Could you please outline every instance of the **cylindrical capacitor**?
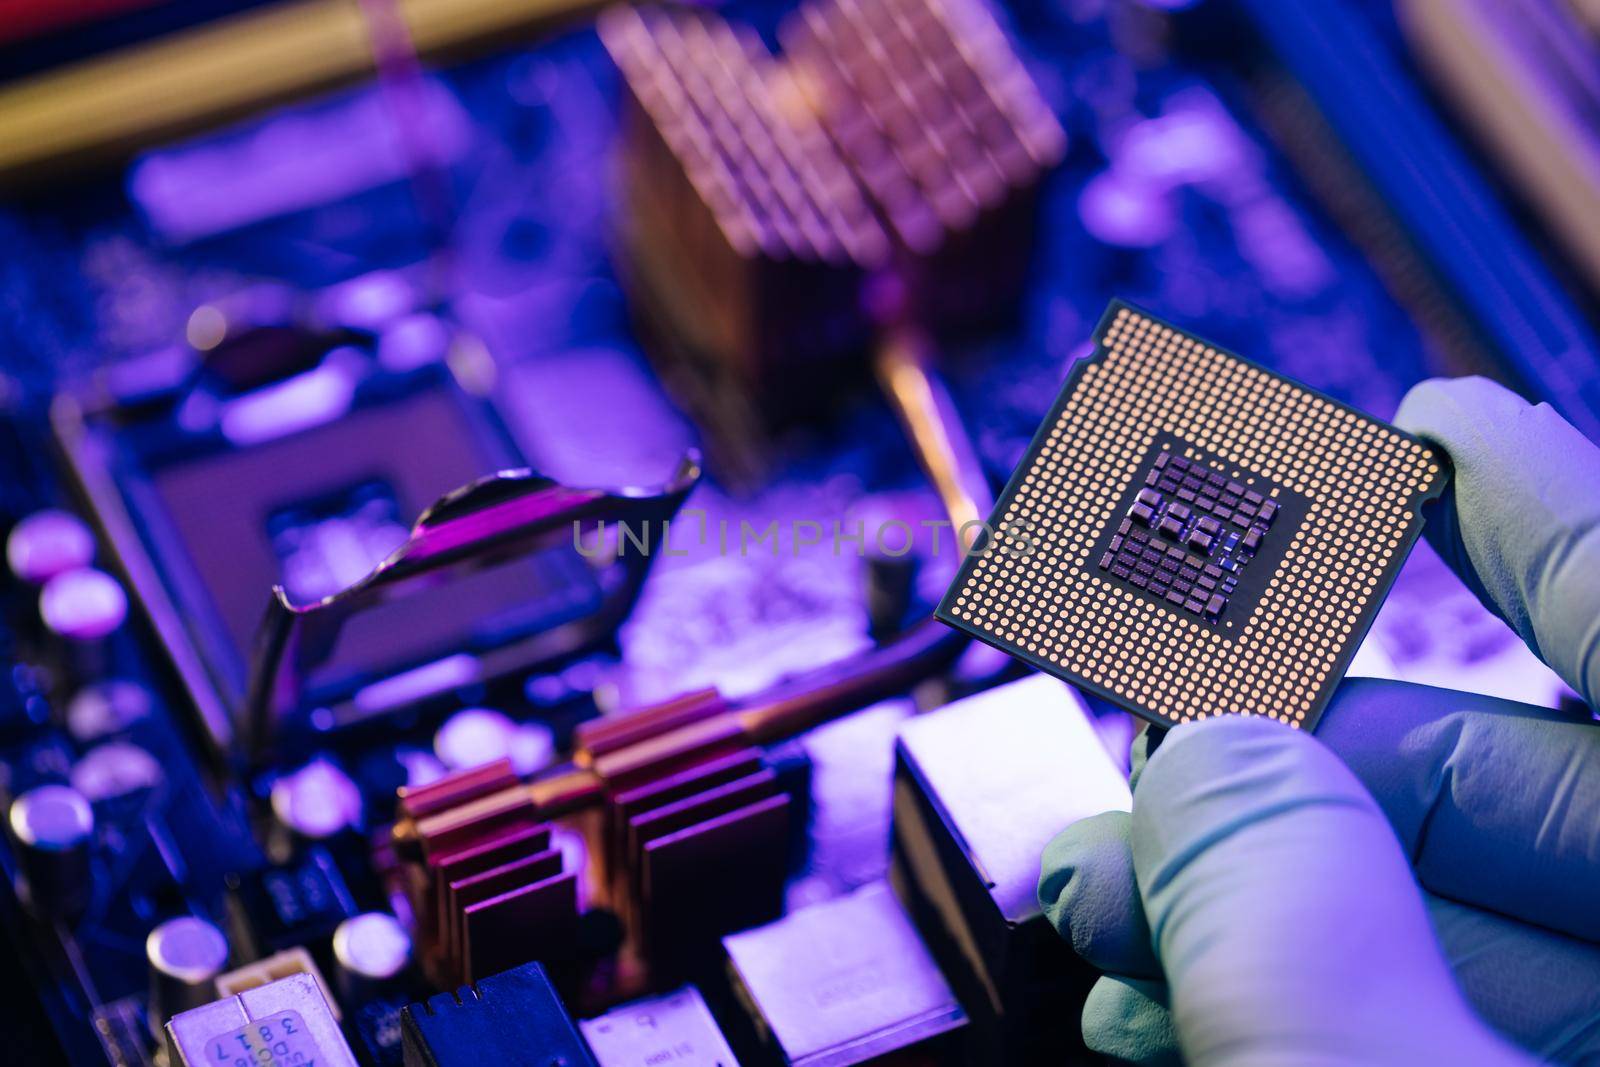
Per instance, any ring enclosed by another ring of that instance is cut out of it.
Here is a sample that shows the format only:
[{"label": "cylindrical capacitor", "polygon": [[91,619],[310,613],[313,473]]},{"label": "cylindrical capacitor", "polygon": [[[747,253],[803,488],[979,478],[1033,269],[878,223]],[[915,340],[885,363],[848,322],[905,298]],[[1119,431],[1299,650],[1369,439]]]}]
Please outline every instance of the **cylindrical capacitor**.
[{"label": "cylindrical capacitor", "polygon": [[82,744],[89,744],[125,730],[148,717],[156,705],[154,693],[140,683],[121,679],[113,679],[86,686],[73,695],[67,704],[66,715],[67,728],[75,740]]},{"label": "cylindrical capacitor", "polygon": [[434,751],[438,758],[452,771],[466,770],[507,756],[516,725],[505,713],[485,708],[468,708],[454,713],[439,727],[434,737]]},{"label": "cylindrical capacitor", "polygon": [[71,513],[56,509],[45,509],[27,516],[13,527],[6,541],[6,555],[8,567],[17,578],[31,585],[41,585],[60,573],[89,566],[93,560],[95,546],[92,532],[83,521]]},{"label": "cylindrical capacitor", "polygon": [[440,727],[434,737],[434,753],[452,771],[466,770],[502,758],[510,758],[517,774],[530,774],[550,764],[555,757],[555,741],[553,732],[548,725],[536,721],[519,724],[502,712],[485,708],[467,708],[453,714]]},{"label": "cylindrical capacitor", "polygon": [[271,787],[270,802],[275,819],[272,846],[273,853],[281,859],[293,852],[302,844],[327,840],[359,826],[363,812],[363,803],[359,787],[344,770],[329,760],[317,758],[300,769],[278,778]]},{"label": "cylindrical capacitor", "polygon": [[332,939],[332,949],[337,965],[337,982],[341,999],[346,1003],[358,1003],[390,991],[401,984],[411,959],[412,941],[407,931],[395,917],[385,912],[369,912],[347,919],[337,927]]},{"label": "cylindrical capacitor", "polygon": [[10,829],[18,844],[18,861],[28,889],[29,907],[37,914],[54,918],[72,918],[81,913],[90,901],[92,890],[90,856],[95,821],[91,803],[75,789],[62,785],[43,785],[29,791],[14,799],[9,812]]},{"label": "cylindrical capacitor", "polygon": [[154,928],[147,937],[145,948],[150,970],[149,1028],[159,1041],[166,1021],[176,1014],[208,1003],[216,998],[215,981],[226,966],[229,950],[227,939],[219,928],[206,920],[191,916],[184,916],[165,921]]},{"label": "cylindrical capacitor", "polygon": [[903,632],[914,601],[920,562],[915,556],[873,553],[868,556],[865,569],[865,594],[870,636],[880,643],[887,642]]},{"label": "cylindrical capacitor", "polygon": [[112,741],[99,746],[84,755],[70,770],[69,779],[73,787],[94,803],[110,802],[156,788],[165,779],[161,763],[148,750],[128,742]]},{"label": "cylindrical capacitor", "polygon": [[64,572],[50,579],[41,590],[39,601],[40,614],[46,629],[55,639],[68,668],[81,680],[105,675],[111,668],[110,639],[126,620],[128,609],[127,597],[120,584],[110,575],[96,569],[84,567]]}]

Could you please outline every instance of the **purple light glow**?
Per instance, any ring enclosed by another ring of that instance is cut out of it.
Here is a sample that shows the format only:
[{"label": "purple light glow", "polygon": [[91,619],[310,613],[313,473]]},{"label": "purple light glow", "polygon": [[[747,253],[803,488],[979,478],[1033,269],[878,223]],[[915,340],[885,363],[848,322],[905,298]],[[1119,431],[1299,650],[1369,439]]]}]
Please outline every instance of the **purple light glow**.
[{"label": "purple light glow", "polygon": [[48,581],[40,593],[39,610],[45,624],[52,632],[80,641],[92,641],[106,637],[119,628],[126,619],[128,602],[122,587],[109,574],[90,568],[81,568],[60,574]]},{"label": "purple light glow", "polygon": [[[129,173],[128,190],[155,230],[171,243],[188,243],[312,208],[406,179],[412,170],[387,102],[378,90],[366,89],[284,115],[276,115],[225,135],[155,152],[140,160]],[[448,165],[462,158],[472,144],[473,122],[451,91],[436,80],[422,82],[420,117],[434,165]]]},{"label": "purple light glow", "polygon": [[479,680],[480,669],[477,659],[468,653],[458,653],[370,684],[359,690],[353,699],[356,707],[364,713],[377,713],[431,696]]},{"label": "purple light glow", "polygon": [[272,786],[270,799],[274,814],[282,824],[305,836],[316,839],[327,838],[359,823],[362,811],[362,801],[358,787],[343,771],[328,761],[319,759],[313,761],[298,771],[278,779]]},{"label": "purple light glow", "polygon": [[549,727],[541,723],[518,724],[502,712],[486,708],[469,708],[452,715],[439,729],[434,738],[435,755],[452,771],[465,770],[508,757],[516,773],[526,775],[549,765],[555,759],[555,738]]},{"label": "purple light glow", "polygon": [[453,714],[438,730],[434,739],[434,754],[452,771],[466,770],[508,756],[515,723],[502,712],[484,708],[468,708]]},{"label": "purple light glow", "polygon": [[236,447],[256,445],[338,419],[348,411],[354,396],[358,376],[352,363],[361,356],[353,350],[336,350],[318,367],[225,403],[222,407],[220,423],[223,435]]},{"label": "purple light glow", "polygon": [[96,747],[88,753],[73,766],[69,778],[71,785],[92,802],[101,802],[155,788],[164,780],[162,766],[149,751],[132,743],[113,741]]},{"label": "purple light glow", "polygon": [[95,549],[93,535],[85,523],[73,514],[57,509],[46,509],[28,516],[17,523],[10,532],[6,544],[7,563],[12,573],[24,582],[39,585],[68,570],[86,567],[92,562]]},{"label": "purple light glow", "polygon": [[1078,204],[1080,218],[1087,232],[1102,243],[1114,247],[1145,249],[1157,246],[1169,238],[1177,224],[1177,214],[1167,191],[1158,185],[1127,177],[1114,170],[1108,170],[1091,179],[1082,190]]}]

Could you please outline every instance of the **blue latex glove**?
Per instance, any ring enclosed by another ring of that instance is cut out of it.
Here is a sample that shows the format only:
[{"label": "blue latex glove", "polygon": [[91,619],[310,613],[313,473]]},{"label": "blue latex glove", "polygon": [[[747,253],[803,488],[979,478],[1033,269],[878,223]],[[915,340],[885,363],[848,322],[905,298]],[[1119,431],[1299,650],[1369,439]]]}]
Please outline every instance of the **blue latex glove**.
[{"label": "blue latex glove", "polygon": [[[1529,705],[1402,683],[1353,680],[1342,685],[1312,737],[1264,719],[1225,717],[1173,729],[1148,761],[1136,745],[1133,811],[1088,819],[1057,836],[1044,855],[1039,897],[1050,919],[1088,961],[1106,973],[1087,998],[1082,1025],[1091,1048],[1132,1062],[1248,1065],[1600,1063],[1600,726]],[[1422,383],[1404,401],[1396,422],[1443,445],[1455,465],[1454,485],[1429,516],[1428,535],[1445,559],[1592,707],[1600,687],[1600,452],[1546,406],[1534,407],[1482,378]]]}]

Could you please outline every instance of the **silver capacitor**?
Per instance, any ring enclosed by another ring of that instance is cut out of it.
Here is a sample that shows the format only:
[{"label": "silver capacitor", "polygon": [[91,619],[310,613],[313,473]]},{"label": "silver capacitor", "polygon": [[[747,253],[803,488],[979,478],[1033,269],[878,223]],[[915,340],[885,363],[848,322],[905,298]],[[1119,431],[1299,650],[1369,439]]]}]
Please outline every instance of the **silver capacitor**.
[{"label": "silver capacitor", "polygon": [[268,848],[275,858],[282,860],[307,844],[328,840],[358,828],[363,817],[363,801],[359,787],[342,768],[330,760],[318,756],[297,770],[280,776],[272,785],[269,799],[274,818]]},{"label": "silver capacitor", "polygon": [[402,924],[392,915],[385,912],[368,912],[347,919],[338,926],[332,938],[332,950],[337,965],[336,982],[342,1003],[357,1003],[392,990],[402,982],[412,958],[412,939]]},{"label": "silver capacitor", "polygon": [[92,805],[80,792],[68,786],[55,784],[36,787],[15,798],[9,810],[9,826],[17,845],[18,862],[25,882],[30,909],[40,916],[66,919],[81,914],[92,896],[91,851],[95,822]]},{"label": "silver capacitor", "polygon": [[111,741],[93,748],[74,764],[69,774],[71,785],[93,803],[103,803],[157,788],[164,780],[164,769],[155,756],[142,747],[123,741]]},{"label": "silver capacitor", "polygon": [[112,664],[110,641],[127,619],[129,603],[122,586],[108,573],[89,567],[81,567],[57,574],[44,584],[39,597],[39,612],[46,631],[50,634],[65,665],[80,681],[100,677],[110,671]]},{"label": "silver capacitor", "polygon": [[452,771],[464,770],[509,757],[517,774],[526,775],[536,772],[553,762],[556,748],[554,734],[549,726],[541,722],[518,723],[502,712],[486,708],[467,708],[452,714],[439,728],[434,737],[434,751],[439,760]]},{"label": "silver capacitor", "polygon": [[5,551],[8,568],[16,578],[30,585],[39,586],[60,573],[89,566],[93,560],[95,548],[93,534],[83,520],[68,512],[57,509],[45,509],[27,516],[14,525],[6,539]]},{"label": "silver capacitor", "polygon": [[150,973],[148,1022],[152,1035],[161,1040],[165,1023],[174,1015],[209,1003],[216,997],[215,980],[226,968],[229,951],[226,935],[211,922],[191,915],[166,920],[150,931],[145,944]]},{"label": "silver capacitor", "polygon": [[66,704],[66,725],[73,738],[81,744],[90,744],[115,735],[148,718],[156,706],[156,696],[141,683],[123,679],[109,679],[86,686],[76,692]]}]

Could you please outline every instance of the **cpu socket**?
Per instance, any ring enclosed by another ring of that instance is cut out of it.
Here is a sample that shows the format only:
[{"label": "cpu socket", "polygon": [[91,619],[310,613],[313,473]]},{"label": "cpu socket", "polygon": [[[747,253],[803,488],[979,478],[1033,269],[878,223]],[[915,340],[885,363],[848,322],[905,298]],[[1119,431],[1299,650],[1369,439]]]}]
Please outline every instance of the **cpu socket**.
[{"label": "cpu socket", "polygon": [[210,736],[221,750],[261,759],[503,675],[587,652],[610,642],[637,594],[649,556],[577,551],[573,529],[615,515],[639,522],[664,521],[676,510],[698,473],[690,460],[661,492],[574,490],[527,472],[493,405],[463,388],[442,362],[401,373],[382,368],[362,346],[346,338],[317,359],[301,360],[278,378],[255,367],[246,381],[201,363],[163,389],[88,400],[82,394],[58,397],[51,418],[67,463]]}]

